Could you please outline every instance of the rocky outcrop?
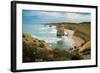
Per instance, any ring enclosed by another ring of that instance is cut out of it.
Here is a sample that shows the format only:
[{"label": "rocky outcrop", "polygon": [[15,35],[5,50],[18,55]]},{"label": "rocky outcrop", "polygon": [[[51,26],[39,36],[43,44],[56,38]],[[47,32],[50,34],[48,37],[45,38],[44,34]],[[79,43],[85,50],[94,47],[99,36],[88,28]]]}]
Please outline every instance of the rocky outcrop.
[{"label": "rocky outcrop", "polygon": [[87,23],[82,24],[84,23],[81,23],[77,24],[67,24],[65,25],[65,29],[73,30],[75,32],[74,35],[74,36],[79,37],[85,41],[86,42],[90,40],[91,38],[90,39],[91,33],[91,24]]},{"label": "rocky outcrop", "polygon": [[32,36],[24,33],[23,36],[23,42],[27,42],[25,43],[30,44],[41,47],[41,48],[48,49],[48,43],[47,43],[43,40],[39,40],[35,38],[31,37]]},{"label": "rocky outcrop", "polygon": [[57,24],[56,26],[57,32],[57,36],[61,36],[59,37],[64,36],[64,25],[62,24]]},{"label": "rocky outcrop", "polygon": [[61,36],[67,35],[68,37],[71,36],[71,37],[75,42],[74,46],[76,47],[73,47],[77,49],[78,47],[78,50],[72,51],[68,51],[62,50],[62,47],[61,49],[53,48],[49,48],[48,45],[49,47],[48,43],[43,40],[40,40],[31,36],[31,35],[24,33],[23,34],[23,38],[22,36],[23,42],[23,62],[37,62],[52,61],[57,61],[72,60],[88,59],[92,58],[91,57],[91,43],[90,39],[91,41],[90,35],[91,37],[90,30],[90,25],[88,24],[69,24],[71,25],[67,24],[56,24],[57,34],[57,36],[63,37]]},{"label": "rocky outcrop", "polygon": [[80,46],[79,52],[83,52],[82,51],[86,50],[86,49],[91,47],[91,42],[89,41],[86,43],[81,47]]},{"label": "rocky outcrop", "polygon": [[44,42],[46,41],[35,39],[37,38],[34,38],[29,35],[24,33],[23,36],[23,62],[33,62],[47,60],[48,58],[48,61],[50,57],[50,60],[52,56],[53,58],[52,49],[48,47],[48,43]]},{"label": "rocky outcrop", "polygon": [[74,51],[72,52],[64,50],[63,51],[61,47],[61,49],[55,48],[50,48],[48,47],[48,43],[44,42],[46,41],[36,39],[36,38],[31,37],[31,35],[27,34],[24,33],[22,39],[23,37],[23,61],[24,63],[31,62],[43,62],[47,61],[45,62],[50,61],[57,61],[72,60],[78,60],[83,59],[82,56],[76,51],[75,53]]}]

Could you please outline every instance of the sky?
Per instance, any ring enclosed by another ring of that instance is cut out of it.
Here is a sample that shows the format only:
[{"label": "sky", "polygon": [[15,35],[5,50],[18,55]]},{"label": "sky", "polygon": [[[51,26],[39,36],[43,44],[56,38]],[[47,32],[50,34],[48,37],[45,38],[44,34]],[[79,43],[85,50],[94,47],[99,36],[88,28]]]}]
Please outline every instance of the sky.
[{"label": "sky", "polygon": [[29,10],[22,10],[22,23],[25,24],[40,24],[45,23],[43,24],[48,23],[52,23],[67,22],[75,23],[86,22],[90,22],[91,20],[91,14],[89,13],[85,13],[71,12],[62,12],[58,11],[60,12],[50,11],[43,11]]}]

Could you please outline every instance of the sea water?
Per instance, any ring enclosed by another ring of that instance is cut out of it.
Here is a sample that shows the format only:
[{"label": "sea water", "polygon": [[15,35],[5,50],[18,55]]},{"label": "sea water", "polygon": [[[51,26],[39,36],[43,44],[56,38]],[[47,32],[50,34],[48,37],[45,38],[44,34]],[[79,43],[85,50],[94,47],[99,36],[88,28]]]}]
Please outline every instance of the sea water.
[{"label": "sea water", "polygon": [[54,25],[50,27],[49,25],[43,24],[31,24],[29,25],[23,26],[23,32],[26,33],[30,34],[33,38],[36,38],[40,40],[43,40],[48,43],[50,48],[58,48],[67,50],[73,47],[72,43],[74,42],[70,41],[71,39],[66,36],[61,37],[57,37],[56,35],[57,33],[56,26],[54,26]]}]

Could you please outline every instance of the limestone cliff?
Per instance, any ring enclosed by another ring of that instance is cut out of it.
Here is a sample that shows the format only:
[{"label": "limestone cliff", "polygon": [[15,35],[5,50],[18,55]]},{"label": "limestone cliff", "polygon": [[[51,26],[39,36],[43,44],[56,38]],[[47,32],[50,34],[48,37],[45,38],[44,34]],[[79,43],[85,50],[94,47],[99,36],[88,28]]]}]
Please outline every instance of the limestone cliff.
[{"label": "limestone cliff", "polygon": [[64,36],[64,25],[63,24],[59,24],[56,26],[57,32],[57,36]]}]

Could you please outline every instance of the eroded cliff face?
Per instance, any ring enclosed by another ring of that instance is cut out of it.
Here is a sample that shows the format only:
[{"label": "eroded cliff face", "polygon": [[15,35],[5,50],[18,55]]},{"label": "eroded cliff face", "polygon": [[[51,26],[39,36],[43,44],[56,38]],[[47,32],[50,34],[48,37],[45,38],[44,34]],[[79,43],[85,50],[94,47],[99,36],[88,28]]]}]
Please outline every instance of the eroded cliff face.
[{"label": "eroded cliff face", "polygon": [[56,26],[57,32],[57,36],[59,37],[64,36],[64,25],[63,24],[59,24]]},{"label": "eroded cliff face", "polygon": [[[31,35],[23,33],[23,38],[22,36],[23,40],[23,62],[36,62],[51,61],[56,61],[71,60],[89,59],[91,58],[91,40],[90,35],[91,37],[90,30],[91,32],[90,28],[90,24],[56,24],[57,34],[56,33],[57,37],[63,38],[62,37],[62,36],[66,36],[72,38],[74,41],[75,42],[74,47],[75,50],[74,51],[70,51],[62,50],[62,47],[61,49],[55,48],[51,48],[48,46],[49,44],[43,40],[40,40],[31,36]],[[52,25],[51,27],[54,26],[56,25]]]},{"label": "eroded cliff face", "polygon": [[64,50],[61,48],[62,49],[54,48],[48,48],[48,43],[44,42],[46,41],[41,40],[31,37],[31,35],[27,34],[23,34],[23,38],[22,36],[23,40],[23,61],[24,63],[29,62],[43,62],[47,61],[45,62],[50,61],[57,61],[72,60],[78,60],[85,59],[83,57],[84,55],[81,56],[79,52],[77,51],[68,51]]},{"label": "eroded cliff face", "polygon": [[[56,25],[57,29],[57,36],[61,36],[59,37],[66,35],[65,33],[67,33],[67,37],[68,37],[72,38],[75,43],[73,45],[75,50],[76,49],[80,49],[78,50],[83,49],[84,49],[84,50],[88,48],[91,48],[91,44],[87,44],[88,42],[92,42],[90,41],[91,39],[90,35],[91,37],[91,32],[89,31],[91,31],[90,27],[90,23],[81,23],[83,24],[80,23],[78,24],[58,24]],[[82,46],[86,45],[85,46],[85,47]]]},{"label": "eroded cliff face", "polygon": [[52,56],[53,58],[52,49],[48,47],[48,43],[44,42],[46,41],[36,39],[36,38],[31,37],[31,35],[27,34],[24,33],[22,39],[23,37],[23,62],[37,62],[35,61],[39,62],[37,61],[42,61],[46,59],[47,60],[51,59]]},{"label": "eroded cliff face", "polygon": [[31,37],[32,36],[24,33],[23,36],[23,42],[28,43],[26,44],[30,44],[41,47],[41,48],[48,49],[48,43],[47,43],[43,40],[39,40],[35,38]]}]

